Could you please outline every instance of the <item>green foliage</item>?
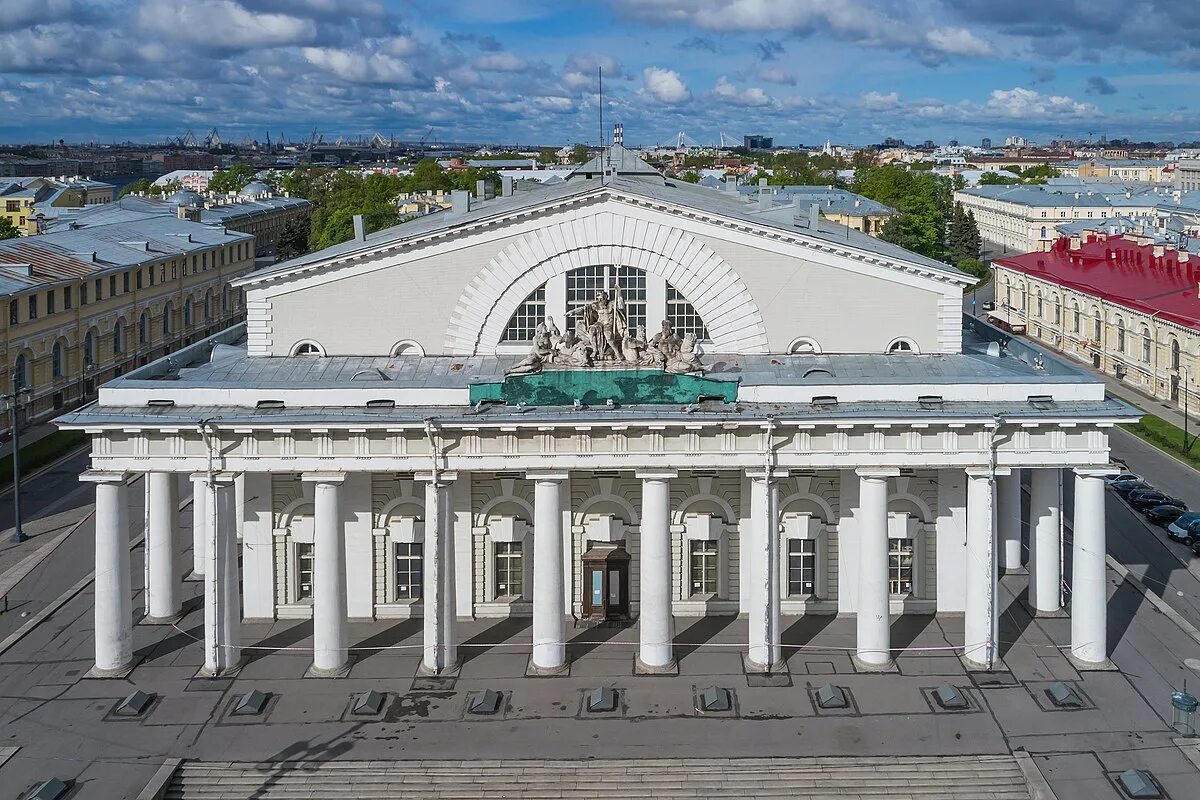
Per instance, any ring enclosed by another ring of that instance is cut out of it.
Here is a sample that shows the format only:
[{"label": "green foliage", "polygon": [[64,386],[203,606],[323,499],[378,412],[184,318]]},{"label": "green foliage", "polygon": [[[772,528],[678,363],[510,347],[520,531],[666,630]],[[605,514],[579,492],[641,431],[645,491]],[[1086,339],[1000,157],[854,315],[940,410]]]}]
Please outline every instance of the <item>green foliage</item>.
[{"label": "green foliage", "polygon": [[[88,440],[88,436],[84,431],[70,430],[59,430],[20,448],[20,459],[23,478],[36,469],[52,462],[81,446]],[[8,457],[0,461],[0,486],[12,483],[12,458]]]},{"label": "green foliage", "polygon": [[843,186],[836,178],[836,171],[840,165],[839,160],[830,155],[822,154],[812,157],[803,153],[776,153],[768,158],[767,163],[775,173],[767,178],[770,185],[828,185]]},{"label": "green foliage", "polygon": [[955,203],[951,214],[948,238],[948,245],[950,261],[961,268],[962,263],[968,261],[977,261],[979,257],[982,241],[973,213],[965,211],[960,203]]},{"label": "green foliage", "polygon": [[589,152],[587,146],[582,144],[576,144],[573,149],[572,152],[571,162],[575,164],[582,164],[587,162],[590,158]]},{"label": "green foliage", "polygon": [[1185,441],[1184,430],[1152,414],[1144,413],[1140,422],[1121,427],[1169,454],[1184,461],[1194,467],[1200,467],[1200,448],[1196,448],[1196,434],[1189,430]]},{"label": "green foliage", "polygon": [[308,243],[310,235],[310,220],[306,217],[293,217],[284,224],[276,245],[276,259],[282,261],[295,258],[308,252]]},{"label": "green foliage", "polygon": [[558,160],[557,155],[557,149],[552,147],[543,147],[539,149],[539,153],[537,159],[540,164],[547,165],[556,164]]},{"label": "green foliage", "polygon": [[1019,176],[1022,174],[1022,168],[1018,165],[1009,165],[1002,167],[1003,171],[1009,172]]},{"label": "green foliage", "polygon": [[16,238],[20,236],[21,232],[8,217],[0,217],[0,240]]},{"label": "green foliage", "polygon": [[124,186],[119,193],[119,197],[123,197],[135,193],[151,193],[156,188],[148,178],[141,178]]},{"label": "green foliage", "polygon": [[976,288],[985,284],[991,279],[991,270],[981,261],[977,259],[964,259],[956,264],[957,268],[977,279]]},{"label": "green foliage", "polygon": [[952,210],[952,184],[948,178],[929,172],[912,172],[895,165],[885,165],[857,170],[852,187],[853,191],[897,209],[900,213],[889,218],[881,231],[880,238],[933,259],[945,260],[948,255],[946,245],[946,221]]},{"label": "green foliage", "polygon": [[1004,176],[994,172],[984,172],[978,181],[978,185],[1013,185],[1021,183],[1020,178]]},{"label": "green foliage", "polygon": [[685,172],[678,176],[678,179],[688,183],[697,184],[701,179],[700,175],[696,172],[690,170],[689,172]]},{"label": "green foliage", "polygon": [[237,164],[227,169],[214,172],[208,184],[208,190],[216,194],[225,194],[238,191],[253,180],[256,172],[254,168],[245,164]]}]

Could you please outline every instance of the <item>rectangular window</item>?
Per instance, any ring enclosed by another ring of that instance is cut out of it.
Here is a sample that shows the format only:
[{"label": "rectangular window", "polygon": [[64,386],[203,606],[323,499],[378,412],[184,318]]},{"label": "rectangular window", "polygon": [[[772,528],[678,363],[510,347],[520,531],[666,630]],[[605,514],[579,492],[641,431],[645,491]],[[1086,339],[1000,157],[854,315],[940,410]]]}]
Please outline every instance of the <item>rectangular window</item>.
[{"label": "rectangular window", "polygon": [[63,289],[63,300],[64,310],[70,310],[73,306],[72,286],[65,286]]},{"label": "rectangular window", "polygon": [[[102,298],[102,279],[96,278],[94,285],[94,301],[99,302]],[[115,291],[109,293],[115,295]]]},{"label": "rectangular window", "polygon": [[177,262],[173,259],[171,262],[171,279],[176,280],[178,276],[177,266]]},{"label": "rectangular window", "polygon": [[122,291],[126,293],[130,292],[131,280],[130,271],[125,271],[122,276]]},{"label": "rectangular window", "polygon": [[16,326],[19,322],[19,306],[18,301],[14,300],[9,303],[9,322],[10,326]]},{"label": "rectangular window", "polygon": [[56,292],[52,290],[46,293],[46,312],[48,316],[56,313]]},{"label": "rectangular window", "polygon": [[313,543],[297,543],[295,547],[296,557],[296,593],[295,600],[300,601],[313,599],[314,547]]},{"label": "rectangular window", "polygon": [[423,581],[422,560],[422,543],[395,543],[395,575],[394,594],[396,600],[415,600],[422,597]]},{"label": "rectangular window", "polygon": [[159,283],[166,281],[166,265],[165,263],[159,266]]},{"label": "rectangular window", "polygon": [[10,200],[6,202],[6,212],[12,213],[19,212],[20,208],[20,204],[19,201]]},{"label": "rectangular window", "polygon": [[88,285],[85,281],[80,284],[80,305],[83,306],[88,304]]},{"label": "rectangular window", "polygon": [[787,560],[788,567],[787,582],[789,596],[811,596],[816,594],[815,578],[816,574],[816,541],[809,539],[789,539],[788,543]]},{"label": "rectangular window", "polygon": [[38,315],[38,308],[37,295],[36,294],[28,296],[28,319],[31,320],[37,319]]},{"label": "rectangular window", "polygon": [[692,595],[716,594],[718,590],[717,580],[718,576],[718,541],[693,540],[690,544],[690,586]]},{"label": "rectangular window", "polygon": [[521,597],[523,592],[522,542],[495,542],[495,594],[496,598],[509,597]]},{"label": "rectangular window", "polygon": [[894,595],[906,595],[913,593],[914,541],[910,539],[889,539],[889,592]]}]

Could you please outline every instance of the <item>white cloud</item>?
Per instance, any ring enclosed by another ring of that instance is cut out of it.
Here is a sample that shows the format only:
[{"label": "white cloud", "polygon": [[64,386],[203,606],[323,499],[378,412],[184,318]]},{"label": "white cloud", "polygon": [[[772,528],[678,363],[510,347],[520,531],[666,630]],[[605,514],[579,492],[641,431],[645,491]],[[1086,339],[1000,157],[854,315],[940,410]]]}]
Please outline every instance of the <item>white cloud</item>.
[{"label": "white cloud", "polygon": [[490,72],[523,72],[529,67],[528,62],[511,52],[498,52],[484,55],[476,59],[474,66],[481,71]]},{"label": "white cloud", "polygon": [[977,36],[968,29],[943,27],[931,30],[926,35],[927,41],[932,48],[940,52],[954,55],[969,56],[987,56],[993,53],[993,46]]},{"label": "white cloud", "polygon": [[1100,110],[1093,104],[1077,101],[1067,96],[1057,95],[1045,95],[1030,89],[1018,87],[1009,90],[994,90],[983,107],[984,111],[993,115],[1015,119],[1052,118],[1083,118],[1101,115]]},{"label": "white cloud", "polygon": [[371,53],[357,52],[343,49],[307,47],[302,50],[305,59],[311,64],[326,70],[349,83],[382,84],[397,84],[402,85],[415,83],[417,79],[411,67],[404,60],[382,53]]},{"label": "white cloud", "polygon": [[749,87],[740,89],[727,81],[726,77],[721,76],[711,91],[713,96],[721,101],[741,106],[758,107],[772,105],[774,101],[759,87]]},{"label": "white cloud", "polygon": [[782,85],[794,86],[798,83],[795,75],[785,68],[777,67],[764,67],[758,71],[759,78],[765,81]]},{"label": "white cloud", "polygon": [[315,41],[318,26],[311,20],[280,13],[256,13],[231,0],[190,0],[186,3],[175,0],[143,0],[137,14],[137,24],[142,31],[168,40],[212,50],[240,50],[305,44]]},{"label": "white cloud", "polygon": [[677,71],[655,67],[649,67],[644,70],[643,77],[643,91],[650,97],[659,102],[667,104],[679,104],[691,99],[692,94]]}]

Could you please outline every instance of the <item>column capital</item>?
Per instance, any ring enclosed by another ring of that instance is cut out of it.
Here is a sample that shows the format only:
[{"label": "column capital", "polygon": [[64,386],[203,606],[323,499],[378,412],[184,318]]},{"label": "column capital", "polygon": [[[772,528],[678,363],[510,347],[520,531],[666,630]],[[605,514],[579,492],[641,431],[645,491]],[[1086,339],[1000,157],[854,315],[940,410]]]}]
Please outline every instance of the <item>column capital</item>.
[{"label": "column capital", "polygon": [[865,467],[855,469],[856,475],[861,478],[884,479],[900,476],[900,469],[896,467]]},{"label": "column capital", "polygon": [[123,484],[129,480],[130,473],[126,471],[116,470],[108,470],[90,469],[80,474],[79,479],[82,482],[97,483],[118,483]]},{"label": "column capital", "polygon": [[346,473],[338,471],[316,471],[302,473],[301,478],[303,483],[311,483],[342,484],[346,478]]},{"label": "column capital", "polygon": [[968,477],[975,478],[981,478],[1002,477],[1011,475],[1012,469],[1008,467],[996,467],[992,468],[986,467],[970,467],[963,470]]},{"label": "column capital", "polygon": [[559,470],[548,469],[544,470],[526,470],[526,478],[530,480],[541,481],[553,481],[558,482],[567,480],[569,477],[569,472],[565,470]]},{"label": "column capital", "polygon": [[454,482],[458,477],[458,472],[454,470],[438,470],[435,478],[435,472],[426,470],[414,473],[414,480],[421,482],[442,484]]},{"label": "column capital", "polygon": [[[218,485],[232,485],[236,474],[228,471],[213,471],[212,476],[213,482]],[[194,472],[188,478],[194,483],[200,482],[207,483],[209,479],[209,473],[205,472]]]},{"label": "column capital", "polygon": [[785,478],[789,476],[789,470],[782,468],[772,468],[768,477],[766,467],[753,467],[745,470],[745,475],[753,480],[766,480],[770,478]]},{"label": "column capital", "polygon": [[670,469],[648,469],[646,470],[638,470],[634,473],[636,478],[644,480],[664,480],[678,478],[678,470]]},{"label": "column capital", "polygon": [[1071,469],[1076,476],[1088,478],[1102,478],[1108,476],[1120,474],[1121,470],[1114,467],[1078,467]]}]

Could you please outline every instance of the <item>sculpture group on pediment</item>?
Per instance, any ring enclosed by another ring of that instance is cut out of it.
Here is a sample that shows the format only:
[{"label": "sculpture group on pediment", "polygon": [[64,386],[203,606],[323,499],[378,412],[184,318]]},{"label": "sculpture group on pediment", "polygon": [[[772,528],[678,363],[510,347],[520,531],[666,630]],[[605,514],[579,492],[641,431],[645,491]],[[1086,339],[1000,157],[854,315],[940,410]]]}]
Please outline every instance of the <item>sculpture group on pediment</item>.
[{"label": "sculpture group on pediment", "polygon": [[626,307],[619,293],[612,299],[606,291],[597,291],[595,300],[567,313],[567,323],[561,331],[551,316],[537,325],[529,355],[505,372],[509,375],[537,374],[548,367],[569,368],[615,367],[656,367],[670,373],[681,374],[703,374],[705,370],[699,359],[695,335],[691,333],[678,337],[667,320],[662,322],[661,330],[647,341],[643,327],[630,331]]}]

